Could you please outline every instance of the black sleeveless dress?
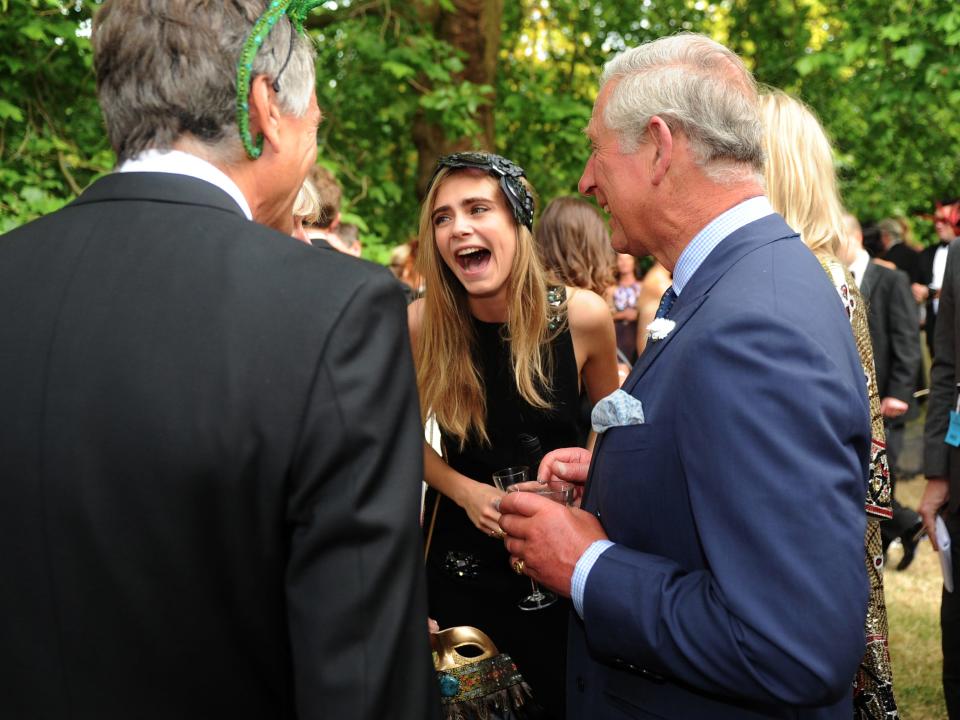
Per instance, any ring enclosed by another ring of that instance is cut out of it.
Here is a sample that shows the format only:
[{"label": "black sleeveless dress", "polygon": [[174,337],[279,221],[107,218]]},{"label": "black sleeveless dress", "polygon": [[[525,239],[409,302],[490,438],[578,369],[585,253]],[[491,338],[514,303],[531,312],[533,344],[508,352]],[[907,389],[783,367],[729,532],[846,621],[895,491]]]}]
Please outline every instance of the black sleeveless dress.
[{"label": "black sleeveless dress", "polygon": [[[476,626],[490,636],[500,651],[511,655],[533,691],[534,697],[547,711],[547,718],[564,718],[565,693],[566,633],[570,602],[565,597],[544,610],[521,611],[516,604],[531,592],[530,579],[513,573],[503,542],[480,531],[473,525],[465,511],[448,498],[440,496],[426,568],[430,614],[443,628],[460,625]],[[546,394],[552,405],[550,411],[533,408],[520,397],[512,374],[509,344],[501,338],[505,325],[472,321],[477,340],[476,355],[486,391],[487,416],[486,426],[491,446],[469,441],[461,451],[457,441],[441,430],[449,466],[476,481],[492,484],[492,472],[509,466],[530,465],[533,478],[536,464],[521,444],[520,434],[536,435],[544,452],[560,447],[584,446],[587,429],[582,426],[576,361],[569,329],[562,330],[552,341],[552,391]],[[429,525],[438,494],[431,489],[427,494],[425,526]]]}]

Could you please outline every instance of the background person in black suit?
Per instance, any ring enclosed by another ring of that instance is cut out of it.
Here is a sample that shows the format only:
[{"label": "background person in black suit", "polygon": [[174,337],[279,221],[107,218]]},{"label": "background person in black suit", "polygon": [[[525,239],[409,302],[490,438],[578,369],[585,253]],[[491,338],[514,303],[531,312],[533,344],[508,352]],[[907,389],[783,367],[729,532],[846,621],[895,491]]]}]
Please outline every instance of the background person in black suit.
[{"label": "background person in black suit", "polygon": [[880,235],[880,244],[881,251],[878,256],[894,264],[899,269],[906,273],[911,283],[917,282],[919,253],[907,244],[904,240],[900,222],[893,218],[886,218],[877,223],[877,229]]},{"label": "background person in black suit", "polygon": [[99,97],[121,171],[100,179],[65,209],[0,237],[0,543],[0,715],[17,719],[429,718],[439,711],[427,637],[419,513],[422,443],[402,294],[388,272],[332,251],[313,248],[247,218],[292,230],[292,202],[316,153],[317,108],[311,47],[281,16],[253,60],[248,104],[251,135],[264,135],[262,156],[251,162],[237,136],[235,79],[241,47],[267,4],[264,0],[200,3],[183,0],[107,0],[95,18],[93,36]]},{"label": "background person in black suit", "polygon": [[[935,520],[937,514],[941,512],[951,538],[954,584],[960,577],[960,515],[960,448],[945,443],[951,411],[955,411],[960,383],[960,367],[957,362],[957,341],[960,336],[960,315],[957,311],[957,302],[960,297],[960,243],[953,243],[948,252],[941,298],[939,323],[935,340],[935,350],[931,372],[931,387],[924,432],[924,471],[928,480],[918,509],[934,548],[939,549],[936,539]],[[944,694],[949,718],[960,718],[960,589],[955,587],[954,592],[942,591],[941,614]]]},{"label": "background person in black suit", "polygon": [[[892,484],[895,484],[897,463],[903,444],[905,418],[913,401],[913,390],[922,355],[914,301],[906,274],[872,261],[866,250],[860,224],[851,214],[844,214],[847,244],[845,262],[853,275],[868,308],[868,321],[887,446],[887,452]],[[915,549],[913,538],[919,518],[916,512],[893,500],[893,518],[880,524],[884,551],[895,538],[900,538],[905,554],[896,568],[903,571],[912,561]]]},{"label": "background person in black suit", "polygon": [[925,323],[926,342],[932,359],[935,347],[934,342],[936,322],[939,309],[939,298],[942,285],[949,245],[957,237],[956,214],[960,205],[960,200],[954,200],[938,204],[934,216],[934,227],[938,238],[938,242],[925,248],[919,255],[917,279],[912,287],[917,302],[926,302]]}]

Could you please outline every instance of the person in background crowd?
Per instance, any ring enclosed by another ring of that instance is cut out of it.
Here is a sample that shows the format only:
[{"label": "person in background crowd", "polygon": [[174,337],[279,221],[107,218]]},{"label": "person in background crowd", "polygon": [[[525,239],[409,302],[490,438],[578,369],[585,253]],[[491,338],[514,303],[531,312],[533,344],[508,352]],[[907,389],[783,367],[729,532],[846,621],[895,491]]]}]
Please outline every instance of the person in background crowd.
[{"label": "person in background crowd", "polygon": [[[960,541],[960,452],[957,441],[947,434],[952,424],[951,416],[957,405],[960,385],[960,365],[957,361],[957,343],[960,336],[960,315],[957,311],[957,303],[960,293],[960,243],[949,242],[960,232],[960,204],[955,202],[938,206],[935,220],[938,237],[949,245],[943,273],[936,335],[934,339],[933,363],[930,369],[930,395],[924,429],[923,468],[927,481],[918,509],[934,550],[940,550],[936,529],[936,515],[942,515],[952,546]],[[952,551],[954,592],[942,591],[940,603],[940,625],[943,649],[943,693],[951,720],[960,719],[960,592],[956,587],[960,580],[960,552]]]},{"label": "person in background crowd", "polygon": [[[402,294],[385,270],[310,248],[292,238],[294,200],[316,155],[315,59],[309,39],[297,30],[304,18],[261,0],[198,3],[191,0],[105,0],[94,15],[92,38],[98,97],[118,166],[62,209],[0,238],[0,348],[0,391],[5,411],[0,422],[0,576],[0,699],[3,717],[60,720],[335,718],[438,718],[439,700],[425,625],[427,617],[419,524],[422,442]],[[258,36],[254,25],[268,11],[277,20]]]},{"label": "person in background crowd", "polygon": [[390,270],[401,283],[409,303],[424,295],[425,288],[422,277],[416,269],[416,264],[419,242],[417,238],[413,238],[405,243],[394,248],[390,256]]},{"label": "person in background crowd", "polygon": [[617,261],[616,284],[606,289],[605,298],[610,306],[615,324],[618,348],[623,357],[631,364],[637,359],[638,302],[642,291],[642,285],[636,274],[636,259],[628,253],[617,253]]},{"label": "person in background crowd", "polygon": [[609,244],[609,232],[601,216],[594,206],[581,198],[573,197],[558,197],[551,201],[544,210],[534,230],[534,239],[538,255],[551,283],[586,289],[601,296],[614,280],[614,265],[616,256]]},{"label": "person in background crowd", "polygon": [[[546,206],[534,230],[535,246],[550,283],[587,290],[603,297],[608,287],[615,281],[614,266],[616,256],[609,243],[609,231],[599,212],[592,204],[578,197],[565,196],[554,199]],[[583,431],[588,434],[590,427],[590,415],[593,405],[586,392],[581,390],[581,411]],[[618,359],[618,375],[623,379],[629,370],[629,364]]]},{"label": "person in background crowd", "polygon": [[878,222],[877,227],[880,233],[882,251],[879,257],[892,263],[906,274],[911,283],[918,282],[919,258],[919,253],[904,241],[902,226],[898,220],[893,218],[887,218]]},{"label": "person in background crowd", "polygon": [[953,200],[937,204],[934,215],[934,228],[939,242],[925,248],[919,255],[917,280],[912,287],[917,303],[925,303],[925,326],[926,341],[932,359],[934,355],[934,342],[936,323],[939,307],[939,296],[945,269],[948,248],[958,234],[958,215],[960,215],[960,200]]},{"label": "person in background crowd", "polygon": [[882,548],[885,554],[893,539],[899,539],[903,548],[903,555],[896,570],[904,570],[912,563],[916,546],[914,539],[920,519],[916,512],[903,506],[892,496],[897,476],[898,459],[903,446],[904,421],[913,401],[913,391],[922,356],[915,302],[911,293],[909,279],[905,273],[871,260],[863,245],[861,226],[854,216],[844,213],[844,222],[847,243],[843,259],[851,273],[866,304],[880,406],[883,420],[891,482],[893,518],[881,523]]},{"label": "person in background crowd", "polygon": [[358,226],[354,224],[340,222],[336,228],[337,244],[334,249],[357,258],[361,257],[362,251],[362,244],[360,240]]},{"label": "person in background crowd", "polygon": [[316,221],[306,228],[308,236],[313,244],[329,244],[339,251],[341,244],[336,232],[341,220],[341,210],[342,190],[333,173],[323,166],[315,164],[310,168],[308,179],[313,185],[319,198],[320,206],[318,217]]},{"label": "person in background crowd", "polygon": [[[881,232],[875,225],[869,224],[865,226],[861,226],[859,233],[860,237],[860,245],[867,253],[870,258],[876,258],[881,263],[894,270],[895,266],[892,262],[881,259],[884,251]],[[845,253],[848,248],[844,248]]]},{"label": "person in background crowd", "polygon": [[523,464],[535,468],[541,453],[563,445],[583,445],[586,441],[579,424],[580,387],[584,385],[593,402],[617,388],[614,331],[606,303],[592,292],[548,284],[533,241],[534,198],[521,168],[505,158],[488,153],[461,153],[440,158],[421,210],[418,265],[428,287],[425,296],[409,305],[409,321],[423,413],[433,412],[441,431],[446,460],[425,444],[425,478],[430,488],[425,501],[425,524],[429,543],[427,569],[430,614],[441,626],[472,625],[486,632],[501,651],[510,653],[550,718],[563,718],[565,652],[568,605],[563,602],[526,612],[517,603],[531,591],[530,582],[512,571],[500,539],[499,514],[492,503],[504,494],[491,482],[494,471]]},{"label": "person in background crowd", "polygon": [[858,671],[853,679],[853,716],[857,718],[883,717],[896,710],[888,645],[888,624],[883,590],[881,521],[892,517],[892,491],[887,460],[882,408],[878,391],[866,307],[853,279],[840,258],[846,251],[846,233],[830,143],[814,113],[800,101],[780,91],[772,91],[760,97],[760,105],[763,128],[766,186],[773,206],[800,235],[819,261],[844,305],[856,344],[869,399],[871,434],[871,448],[866,498],[861,498],[866,514],[867,524],[862,546],[863,560],[870,582],[870,594],[864,629],[868,642]]},{"label": "person in background crowd", "polygon": [[304,243],[311,244],[305,227],[315,223],[319,217],[320,207],[319,197],[314,186],[309,179],[305,179],[294,201],[293,212],[294,226],[292,236]]},{"label": "person in background crowd", "polygon": [[655,319],[655,315],[664,292],[671,286],[672,278],[671,273],[662,265],[658,262],[654,262],[643,276],[640,296],[637,303],[638,324],[636,338],[637,356],[642,355],[648,339],[648,326]]},{"label": "person in background crowd", "polygon": [[580,509],[564,508],[532,493],[509,493],[500,500],[501,524],[512,561],[534,579],[573,599],[568,668],[568,705],[571,718],[605,720],[646,717],[724,720],[786,717],[849,720],[852,713],[852,681],[864,649],[864,615],[869,587],[864,566],[864,486],[869,465],[870,425],[863,370],[841,302],[815,258],[764,197],[762,137],[755,82],[739,57],[706,36],[682,33],[627,50],[607,64],[587,132],[593,148],[579,187],[610,213],[613,249],[637,256],[652,254],[673,276],[642,354],[621,390],[602,400],[594,411],[594,426],[602,433],[593,455],[580,448],[558,449],[544,457],[538,477],[584,482],[590,476]]},{"label": "person in background crowd", "polygon": [[[934,549],[940,550],[935,526],[937,515],[941,515],[949,535],[952,548],[960,548],[960,453],[956,439],[948,435],[952,412],[956,410],[960,385],[960,366],[957,361],[957,343],[960,336],[960,316],[957,305],[960,294],[960,243],[951,243],[949,248],[944,270],[931,372],[931,384],[924,433],[924,471],[927,481],[918,509]],[[960,588],[960,553],[956,549],[952,553],[953,592],[941,591],[941,620],[943,665],[943,687],[948,715],[953,720],[960,718]],[[941,240],[955,237],[959,230],[954,204],[937,208],[937,231]]]},{"label": "person in background crowd", "polygon": [[916,252],[919,253],[923,248],[919,241],[915,238],[912,227],[908,219],[902,216],[898,216],[893,218],[900,227],[901,235],[903,243]]}]

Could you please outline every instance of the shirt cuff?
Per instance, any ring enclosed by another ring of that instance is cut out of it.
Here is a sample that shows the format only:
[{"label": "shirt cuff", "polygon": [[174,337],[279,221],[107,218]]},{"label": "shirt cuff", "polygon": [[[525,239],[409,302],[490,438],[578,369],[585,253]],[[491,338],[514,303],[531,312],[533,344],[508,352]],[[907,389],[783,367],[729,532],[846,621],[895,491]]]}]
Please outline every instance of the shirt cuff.
[{"label": "shirt cuff", "polygon": [[571,580],[571,598],[575,609],[578,615],[583,619],[583,599],[587,578],[591,569],[599,558],[607,549],[615,544],[609,540],[596,540],[589,546],[576,563]]}]

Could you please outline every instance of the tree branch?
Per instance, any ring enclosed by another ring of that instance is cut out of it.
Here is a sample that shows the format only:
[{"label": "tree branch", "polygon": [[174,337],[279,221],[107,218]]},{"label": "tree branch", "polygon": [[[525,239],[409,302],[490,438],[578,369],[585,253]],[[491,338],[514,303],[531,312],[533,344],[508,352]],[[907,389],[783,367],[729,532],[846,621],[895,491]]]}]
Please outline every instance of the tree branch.
[{"label": "tree branch", "polygon": [[384,0],[369,0],[351,6],[342,8],[340,10],[322,13],[310,13],[304,25],[308,30],[321,30],[329,26],[342,21],[362,16],[369,15],[379,16],[386,15],[389,21],[389,8],[384,8]]},{"label": "tree branch", "polygon": [[58,151],[57,155],[59,167],[71,190],[76,195],[80,195],[82,192],[82,188],[80,187],[67,167],[66,160],[62,151]]}]

